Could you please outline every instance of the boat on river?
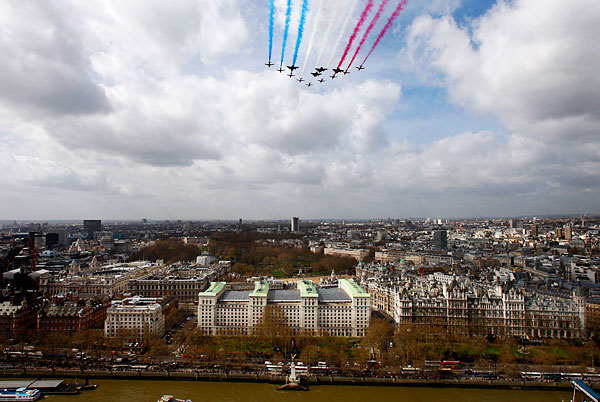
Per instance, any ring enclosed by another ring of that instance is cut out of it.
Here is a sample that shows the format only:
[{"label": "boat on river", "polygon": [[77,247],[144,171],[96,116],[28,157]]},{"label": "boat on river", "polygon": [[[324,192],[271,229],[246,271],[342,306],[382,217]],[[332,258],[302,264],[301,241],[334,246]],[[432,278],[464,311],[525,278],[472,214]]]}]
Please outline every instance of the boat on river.
[{"label": "boat on river", "polygon": [[17,388],[19,389],[0,389],[0,401],[4,402],[23,401],[34,401],[40,398],[41,394],[39,390],[37,389]]},{"label": "boat on river", "polygon": [[164,395],[157,401],[160,402],[193,402],[189,399],[185,400],[177,398],[171,395]]}]

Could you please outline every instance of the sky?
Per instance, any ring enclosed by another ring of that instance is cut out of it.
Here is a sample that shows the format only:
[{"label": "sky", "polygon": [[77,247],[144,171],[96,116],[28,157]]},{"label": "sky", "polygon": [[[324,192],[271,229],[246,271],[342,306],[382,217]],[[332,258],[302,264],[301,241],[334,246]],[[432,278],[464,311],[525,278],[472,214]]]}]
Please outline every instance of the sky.
[{"label": "sky", "polygon": [[[410,0],[365,64],[365,69],[308,87],[275,71],[280,61],[287,1],[275,0],[272,59],[277,65],[267,69],[269,42],[269,0],[145,0],[77,2],[64,0],[0,1],[0,219],[191,219],[372,218],[509,216],[599,213],[600,197],[600,23],[600,1],[521,0],[505,1],[457,0]],[[336,65],[367,0],[309,0],[297,64],[308,74],[318,63]],[[284,65],[292,63],[301,17],[301,0],[293,0]],[[356,58],[360,63],[383,28],[398,0],[391,0]],[[349,25],[338,52],[334,52],[336,39],[347,18]],[[348,59],[363,35],[359,32]]]}]

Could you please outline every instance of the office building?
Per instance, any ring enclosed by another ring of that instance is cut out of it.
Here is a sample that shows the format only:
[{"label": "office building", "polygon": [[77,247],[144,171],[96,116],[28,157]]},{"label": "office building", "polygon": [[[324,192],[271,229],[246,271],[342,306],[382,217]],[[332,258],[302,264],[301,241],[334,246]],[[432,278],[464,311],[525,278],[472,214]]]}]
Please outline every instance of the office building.
[{"label": "office building", "polygon": [[100,232],[102,229],[101,220],[84,220],[83,223],[83,232],[87,234],[87,238],[89,239],[93,239],[93,234],[96,232]]},{"label": "office building", "polygon": [[165,321],[163,313],[163,306],[160,298],[146,298],[136,296],[125,299],[114,301],[108,309],[104,329],[106,337],[124,336],[125,338],[133,340],[142,340],[146,339],[150,336],[163,336],[165,329]]},{"label": "office building", "polygon": [[370,319],[370,295],[351,279],[339,279],[337,287],[329,287],[317,288],[313,282],[304,280],[298,281],[295,288],[271,289],[267,281],[256,281],[253,290],[233,290],[224,282],[212,282],[210,288],[199,294],[198,315],[198,327],[206,333],[214,335],[225,334],[254,334],[264,325],[263,318],[266,311],[278,314],[278,324],[288,326],[294,333],[301,332],[317,335],[328,334],[334,336],[359,337],[364,335]]},{"label": "office building", "polygon": [[291,222],[291,232],[298,232],[300,231],[299,226],[299,218],[297,217],[292,217]]},{"label": "office building", "polygon": [[433,241],[434,249],[437,250],[445,250],[448,248],[447,241],[447,231],[443,230],[439,230],[441,231],[435,231],[433,234]]}]

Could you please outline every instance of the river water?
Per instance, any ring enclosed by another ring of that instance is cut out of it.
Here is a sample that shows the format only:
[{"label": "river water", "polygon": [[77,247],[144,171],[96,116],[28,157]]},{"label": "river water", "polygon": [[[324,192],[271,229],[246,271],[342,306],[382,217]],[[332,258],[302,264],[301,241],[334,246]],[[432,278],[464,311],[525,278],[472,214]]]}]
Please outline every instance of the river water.
[{"label": "river water", "polygon": [[376,386],[312,386],[308,392],[292,391],[276,391],[276,385],[247,383],[220,383],[181,381],[111,380],[91,380],[90,383],[99,384],[98,389],[91,391],[84,391],[78,396],[46,396],[44,402],[79,402],[83,401],[116,402],[156,402],[163,394],[170,394],[183,399],[190,399],[194,402],[273,402],[277,401],[296,402],[363,402],[367,401],[384,402],[543,402],[554,402],[569,401],[571,394],[567,392],[545,391],[521,391],[442,388],[390,387]]}]

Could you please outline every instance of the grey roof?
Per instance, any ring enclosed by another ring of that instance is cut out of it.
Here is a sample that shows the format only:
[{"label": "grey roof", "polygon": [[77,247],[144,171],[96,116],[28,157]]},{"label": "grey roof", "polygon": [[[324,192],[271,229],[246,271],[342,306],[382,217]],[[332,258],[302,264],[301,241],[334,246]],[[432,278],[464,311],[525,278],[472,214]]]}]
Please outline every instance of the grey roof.
[{"label": "grey roof", "polygon": [[225,290],[219,299],[219,301],[247,301],[251,299],[248,295],[251,293],[247,290]]},{"label": "grey roof", "polygon": [[30,380],[20,380],[15,381],[0,381],[0,389],[15,389],[23,387],[27,387],[34,381]]},{"label": "grey roof", "polygon": [[249,299],[249,295],[250,291],[244,291],[228,290],[223,292],[223,293],[219,299],[219,301],[248,301]]},{"label": "grey roof", "polygon": [[318,291],[319,298],[318,301],[321,302],[338,302],[342,301],[344,302],[351,301],[350,296],[340,288],[319,288]]},{"label": "grey roof", "polygon": [[60,385],[64,383],[64,380],[37,380],[30,385],[29,388],[34,389],[51,389],[58,388]]},{"label": "grey roof", "polygon": [[297,289],[284,289],[282,290],[270,290],[268,294],[267,301],[270,302],[283,302],[300,301],[300,291]]}]

